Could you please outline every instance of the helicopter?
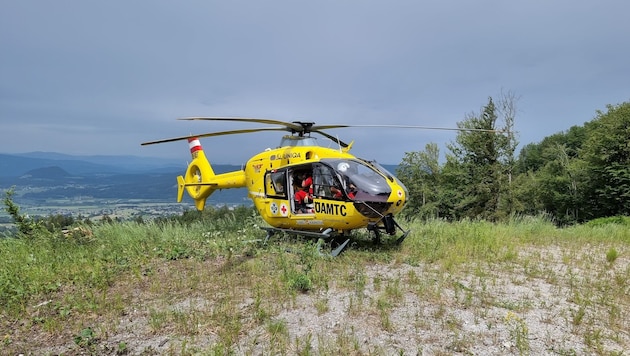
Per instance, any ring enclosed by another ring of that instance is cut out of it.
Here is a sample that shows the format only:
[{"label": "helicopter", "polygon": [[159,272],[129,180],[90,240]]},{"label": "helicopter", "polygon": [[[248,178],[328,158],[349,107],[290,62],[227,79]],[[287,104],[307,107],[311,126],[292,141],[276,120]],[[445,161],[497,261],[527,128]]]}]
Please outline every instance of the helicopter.
[{"label": "helicopter", "polygon": [[[346,143],[322,130],[352,127],[386,127],[455,130],[492,131],[479,129],[461,129],[400,125],[317,125],[313,122],[294,121],[290,122],[266,119],[227,117],[186,117],[177,120],[248,122],[275,126],[205,133],[146,142],[140,145],[148,145],[187,140],[192,159],[183,175],[177,177],[177,201],[181,203],[185,191],[193,199],[196,209],[203,210],[207,199],[216,189],[247,188],[248,196],[253,202],[256,210],[270,227],[260,227],[267,231],[265,242],[276,233],[286,233],[326,239],[342,237],[342,241],[331,254],[337,256],[350,241],[350,234],[353,230],[365,228],[373,235],[375,241],[380,241],[382,232],[394,236],[399,230],[401,234],[395,242],[401,244],[411,231],[403,229],[393,217],[403,209],[409,196],[407,188],[397,177],[375,161],[359,158],[349,152],[354,142]],[[283,136],[277,148],[268,148],[250,158],[240,170],[219,174],[215,173],[201,145],[200,138],[264,131],[284,131],[290,133]],[[313,132],[333,141],[336,147],[320,145]],[[296,199],[298,195],[307,199]]]}]

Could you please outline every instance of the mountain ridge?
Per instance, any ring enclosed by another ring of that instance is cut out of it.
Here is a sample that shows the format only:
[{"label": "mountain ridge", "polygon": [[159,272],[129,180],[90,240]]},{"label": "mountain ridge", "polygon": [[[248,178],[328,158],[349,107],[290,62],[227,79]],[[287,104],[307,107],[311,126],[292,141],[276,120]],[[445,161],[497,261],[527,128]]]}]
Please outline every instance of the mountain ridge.
[{"label": "mountain ridge", "polygon": [[28,153],[10,154],[0,153],[0,177],[19,177],[34,169],[56,166],[66,171],[71,175],[84,175],[108,173],[114,173],[118,174],[175,171],[186,169],[186,162],[182,160],[168,159],[153,157],[127,156],[96,156],[92,155],[86,156],[72,155],[50,152],[30,152]]}]

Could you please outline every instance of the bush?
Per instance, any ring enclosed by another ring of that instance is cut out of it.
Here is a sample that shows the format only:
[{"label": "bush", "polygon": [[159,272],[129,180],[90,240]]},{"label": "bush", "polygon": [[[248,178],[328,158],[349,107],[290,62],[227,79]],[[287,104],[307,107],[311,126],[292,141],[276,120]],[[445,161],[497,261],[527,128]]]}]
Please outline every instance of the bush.
[{"label": "bush", "polygon": [[4,205],[7,212],[12,218],[15,225],[16,225],[18,232],[17,237],[34,238],[42,234],[47,231],[41,221],[33,219],[27,215],[20,214],[20,207],[13,202],[14,188],[12,188],[5,192]]},{"label": "bush", "polygon": [[611,216],[613,217],[608,217],[598,218],[590,221],[585,225],[594,227],[597,226],[603,226],[611,224],[614,224],[626,226],[630,226],[630,217],[626,216]]}]

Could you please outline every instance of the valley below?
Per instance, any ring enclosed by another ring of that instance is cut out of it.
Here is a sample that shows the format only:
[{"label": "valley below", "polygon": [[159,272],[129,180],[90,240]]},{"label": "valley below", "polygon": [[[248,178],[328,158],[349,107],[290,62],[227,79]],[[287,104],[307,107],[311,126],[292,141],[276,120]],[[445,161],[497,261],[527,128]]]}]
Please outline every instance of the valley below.
[{"label": "valley below", "polygon": [[[32,158],[33,154],[26,154],[28,159],[18,156],[0,154],[0,191],[5,199],[9,192],[12,200],[20,207],[21,213],[36,217],[45,217],[53,215],[71,216],[75,219],[97,222],[104,218],[123,220],[146,220],[173,215],[178,215],[187,210],[195,209],[193,202],[186,194],[181,204],[177,202],[176,176],[185,173],[185,165],[178,166],[167,160],[143,159],[136,157],[87,157],[40,153],[37,158]],[[251,205],[245,188],[216,191],[207,201],[207,207],[232,207],[242,205]],[[0,232],[11,228],[12,220],[4,206],[0,211]],[[216,165],[216,172],[219,173],[241,169],[236,165]]]}]

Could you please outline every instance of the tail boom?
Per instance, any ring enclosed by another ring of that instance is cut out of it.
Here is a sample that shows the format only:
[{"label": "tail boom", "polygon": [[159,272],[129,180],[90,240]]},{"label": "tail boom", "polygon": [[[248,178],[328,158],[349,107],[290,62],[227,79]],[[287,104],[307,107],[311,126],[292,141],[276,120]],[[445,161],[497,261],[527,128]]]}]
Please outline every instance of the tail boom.
[{"label": "tail boom", "polygon": [[241,188],[246,186],[245,171],[242,170],[220,174],[215,174],[197,138],[190,138],[189,143],[190,151],[193,158],[184,176],[177,176],[178,194],[177,201],[182,202],[184,190],[188,193],[191,198],[195,201],[195,205],[198,210],[204,210],[206,200],[215,190],[220,189]]}]

